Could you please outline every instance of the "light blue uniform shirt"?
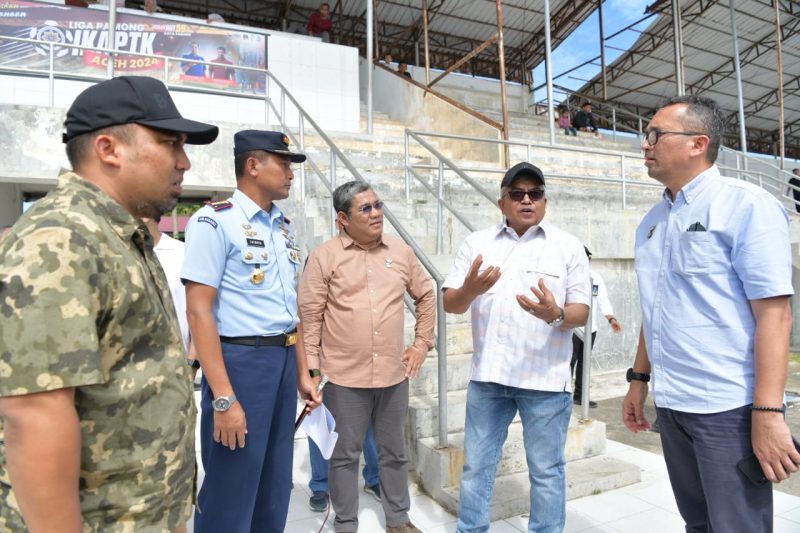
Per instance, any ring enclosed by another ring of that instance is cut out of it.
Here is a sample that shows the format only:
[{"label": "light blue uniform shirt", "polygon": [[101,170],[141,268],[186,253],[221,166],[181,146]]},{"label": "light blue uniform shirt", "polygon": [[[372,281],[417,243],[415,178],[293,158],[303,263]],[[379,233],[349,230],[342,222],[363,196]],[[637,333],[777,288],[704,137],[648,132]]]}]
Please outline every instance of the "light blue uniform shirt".
[{"label": "light blue uniform shirt", "polygon": [[[219,335],[231,337],[273,335],[289,332],[295,329],[298,321],[297,306],[297,278],[300,265],[300,254],[295,239],[294,230],[274,202],[269,213],[265,212],[252,200],[237,189],[229,200],[234,206],[217,211],[208,205],[196,212],[187,226],[185,255],[181,278],[214,287],[218,290],[213,310],[216,318]],[[263,282],[255,283],[253,274],[259,269],[263,273]]]},{"label": "light blue uniform shirt", "polygon": [[772,194],[746,182],[721,177],[715,165],[684,186],[673,203],[666,190],[662,200],[644,218],[636,232],[635,264],[639,285],[645,341],[652,369],[654,400],[659,407],[694,413],[717,413],[752,403],[754,388],[754,347],[755,321],[750,305],[750,300],[793,294],[791,253],[788,235],[788,215]]}]

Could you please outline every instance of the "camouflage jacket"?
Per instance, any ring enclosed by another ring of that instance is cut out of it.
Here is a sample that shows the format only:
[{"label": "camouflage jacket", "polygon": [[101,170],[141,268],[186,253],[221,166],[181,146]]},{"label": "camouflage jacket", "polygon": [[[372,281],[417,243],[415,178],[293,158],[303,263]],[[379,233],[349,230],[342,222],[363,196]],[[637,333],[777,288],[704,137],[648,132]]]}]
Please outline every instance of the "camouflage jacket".
[{"label": "camouflage jacket", "polygon": [[[62,176],[59,187],[25,213],[0,245],[0,396],[14,396],[69,387],[75,387],[75,405],[81,428],[80,499],[85,531],[135,532],[169,531],[185,523],[192,510],[195,468],[194,431],[195,415],[191,378],[167,282],[153,251],[153,241],[146,228],[96,186],[72,173]],[[0,531],[25,531],[6,469],[5,446],[0,439]]]}]

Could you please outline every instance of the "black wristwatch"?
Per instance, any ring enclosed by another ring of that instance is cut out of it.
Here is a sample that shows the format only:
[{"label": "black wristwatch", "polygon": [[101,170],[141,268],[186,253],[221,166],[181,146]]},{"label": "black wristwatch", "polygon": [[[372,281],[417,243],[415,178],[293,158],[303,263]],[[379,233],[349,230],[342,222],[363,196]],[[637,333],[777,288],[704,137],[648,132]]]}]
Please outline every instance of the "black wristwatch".
[{"label": "black wristwatch", "polygon": [[645,383],[650,381],[650,373],[644,373],[634,372],[632,368],[628,368],[626,375],[626,379],[629,384],[633,380],[641,381]]},{"label": "black wristwatch", "polygon": [[319,369],[310,369],[309,372],[311,378],[321,377],[321,373]]},{"label": "black wristwatch", "polygon": [[195,359],[187,358],[187,365],[196,370],[200,369],[201,366],[199,361]]}]

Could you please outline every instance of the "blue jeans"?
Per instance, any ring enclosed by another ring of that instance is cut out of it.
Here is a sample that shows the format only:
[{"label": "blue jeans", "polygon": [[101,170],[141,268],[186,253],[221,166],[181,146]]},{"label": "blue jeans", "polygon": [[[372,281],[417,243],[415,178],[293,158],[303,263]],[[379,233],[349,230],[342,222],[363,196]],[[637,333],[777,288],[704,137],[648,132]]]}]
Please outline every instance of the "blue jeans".
[{"label": "blue jeans", "polygon": [[[328,492],[328,472],[329,464],[328,460],[324,459],[319,449],[312,439],[308,438],[309,452],[311,468],[311,478],[309,482],[309,489],[313,492]],[[372,432],[372,427],[370,423],[366,434],[363,446],[363,452],[365,460],[365,465],[362,471],[363,478],[366,484],[371,487],[379,484],[378,461],[378,454],[376,444]]]},{"label": "blue jeans", "polygon": [[523,425],[524,442],[531,486],[528,532],[534,533],[559,533],[564,530],[566,516],[565,507],[566,495],[564,450],[572,403],[569,392],[550,392],[524,389],[487,382],[470,381],[467,396],[465,438],[465,462],[462,475],[457,533],[488,532],[490,521],[489,510],[497,467],[508,432],[509,425],[518,411]]}]

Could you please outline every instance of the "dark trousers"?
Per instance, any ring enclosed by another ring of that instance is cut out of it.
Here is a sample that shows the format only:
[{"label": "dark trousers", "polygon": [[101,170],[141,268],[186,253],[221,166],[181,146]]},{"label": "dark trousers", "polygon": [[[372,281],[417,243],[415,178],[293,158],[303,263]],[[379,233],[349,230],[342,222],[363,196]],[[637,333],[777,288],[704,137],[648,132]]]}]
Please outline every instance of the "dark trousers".
[{"label": "dark trousers", "polygon": [[[577,335],[573,334],[572,338],[573,348],[571,361],[570,365],[575,374],[575,383],[573,393],[573,398],[578,399],[582,398],[583,359],[584,342]],[[592,349],[596,338],[597,332],[593,332],[591,335],[591,341]]]},{"label": "dark trousers", "polygon": [[753,454],[751,442],[751,412],[750,405],[724,412],[709,414],[689,413],[662,408],[657,408],[662,446],[671,484],[679,510],[686,524],[686,533],[725,532],[746,532],[750,533],[771,532],[773,522],[772,483],[755,486],[737,469],[737,462]]},{"label": "dark trousers", "polygon": [[408,379],[398,384],[383,388],[357,388],[340,386],[330,383],[325,390],[324,401],[336,421],[336,430],[339,435],[329,463],[329,488],[333,509],[336,515],[334,523],[335,532],[358,531],[358,474],[359,460],[368,426],[371,421],[378,452],[379,480],[382,506],[385,514],[387,527],[402,526],[409,521],[410,498],[408,490],[408,459],[405,447],[404,429],[408,407]]},{"label": "dark trousers", "polygon": [[284,531],[291,491],[293,451],[294,421],[297,397],[296,386],[296,360],[294,347],[253,347],[222,343],[222,350],[226,369],[234,391],[245,413],[247,424],[246,447],[233,450],[213,441],[213,424],[212,392],[204,376],[202,383],[201,420],[201,455],[205,476],[198,498],[193,530],[197,533],[278,533]]}]

